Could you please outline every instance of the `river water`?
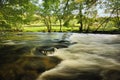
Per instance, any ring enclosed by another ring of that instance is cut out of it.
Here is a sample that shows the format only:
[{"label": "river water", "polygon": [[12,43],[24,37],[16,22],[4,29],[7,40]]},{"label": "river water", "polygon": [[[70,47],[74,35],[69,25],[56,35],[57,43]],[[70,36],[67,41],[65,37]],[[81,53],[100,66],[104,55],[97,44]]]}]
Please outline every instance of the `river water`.
[{"label": "river water", "polygon": [[7,34],[9,33],[4,34],[0,35],[0,80],[120,80],[120,35],[118,34],[113,35],[109,34],[82,34],[76,33],[13,33]]}]

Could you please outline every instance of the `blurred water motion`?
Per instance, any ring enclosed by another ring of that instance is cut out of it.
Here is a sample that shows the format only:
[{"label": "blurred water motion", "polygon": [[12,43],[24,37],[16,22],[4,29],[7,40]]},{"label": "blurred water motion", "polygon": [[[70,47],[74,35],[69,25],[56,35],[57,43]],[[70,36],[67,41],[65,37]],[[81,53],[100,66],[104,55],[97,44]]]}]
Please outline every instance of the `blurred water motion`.
[{"label": "blurred water motion", "polygon": [[15,33],[7,34],[7,33],[3,35],[0,35],[0,80],[120,80],[120,51],[120,35],[100,34],[89,34],[69,33]]}]

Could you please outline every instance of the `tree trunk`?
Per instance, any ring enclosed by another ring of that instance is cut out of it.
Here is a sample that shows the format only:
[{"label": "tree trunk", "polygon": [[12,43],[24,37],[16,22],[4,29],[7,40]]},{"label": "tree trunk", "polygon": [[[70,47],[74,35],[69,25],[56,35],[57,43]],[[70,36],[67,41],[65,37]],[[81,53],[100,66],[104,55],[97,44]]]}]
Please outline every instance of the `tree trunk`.
[{"label": "tree trunk", "polygon": [[79,32],[82,32],[83,28],[82,15],[82,4],[80,4],[79,11],[79,16],[80,22],[79,20],[80,25],[79,28]]},{"label": "tree trunk", "polygon": [[86,33],[90,31],[90,26],[89,23],[86,29]]},{"label": "tree trunk", "polygon": [[49,15],[49,28],[48,32],[51,32],[52,30],[51,21],[51,17]]},{"label": "tree trunk", "polygon": [[62,31],[62,21],[63,20],[59,19],[60,25],[60,31]]},{"label": "tree trunk", "polygon": [[81,20],[80,23],[79,32],[82,32],[83,28],[83,24]]}]

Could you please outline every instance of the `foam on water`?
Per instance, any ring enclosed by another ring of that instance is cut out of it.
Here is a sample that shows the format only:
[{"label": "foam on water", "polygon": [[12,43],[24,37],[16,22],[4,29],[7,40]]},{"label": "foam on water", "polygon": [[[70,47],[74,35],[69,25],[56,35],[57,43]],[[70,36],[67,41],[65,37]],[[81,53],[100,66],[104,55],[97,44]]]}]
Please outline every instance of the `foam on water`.
[{"label": "foam on water", "polygon": [[[77,44],[72,45],[67,48],[61,49],[56,50],[54,54],[52,54],[52,56],[56,56],[62,59],[62,62],[56,66],[56,67],[50,70],[44,72],[39,76],[37,80],[96,80],[97,78],[94,79],[84,78],[82,76],[87,74],[88,75],[87,73],[94,74],[95,77],[95,74],[100,76],[104,79],[97,79],[100,80],[109,80],[109,77],[105,78],[104,78],[106,73],[111,70],[113,70],[120,71],[120,58],[118,57],[120,54],[120,40],[119,35],[115,35],[93,34],[79,34],[75,33],[71,35],[69,39],[70,39],[71,42],[77,42]],[[118,80],[118,78],[114,79],[112,80]],[[112,75],[111,73],[110,75]]]}]

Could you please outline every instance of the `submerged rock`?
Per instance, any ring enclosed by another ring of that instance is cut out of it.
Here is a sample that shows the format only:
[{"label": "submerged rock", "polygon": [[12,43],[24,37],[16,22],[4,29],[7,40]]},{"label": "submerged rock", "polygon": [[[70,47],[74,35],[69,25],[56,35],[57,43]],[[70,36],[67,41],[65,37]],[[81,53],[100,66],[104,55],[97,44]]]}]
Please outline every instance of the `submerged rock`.
[{"label": "submerged rock", "polygon": [[35,49],[35,54],[38,55],[43,55],[52,54],[55,50],[55,48],[50,46],[40,46]]},{"label": "submerged rock", "polygon": [[42,56],[43,57],[37,56],[25,56],[21,57],[17,60],[16,61],[12,61],[9,63],[5,64],[1,66],[0,67],[0,80],[36,80],[37,77],[43,72],[50,69],[55,67],[55,66],[61,62],[61,59],[57,58],[58,57],[54,57]]}]

